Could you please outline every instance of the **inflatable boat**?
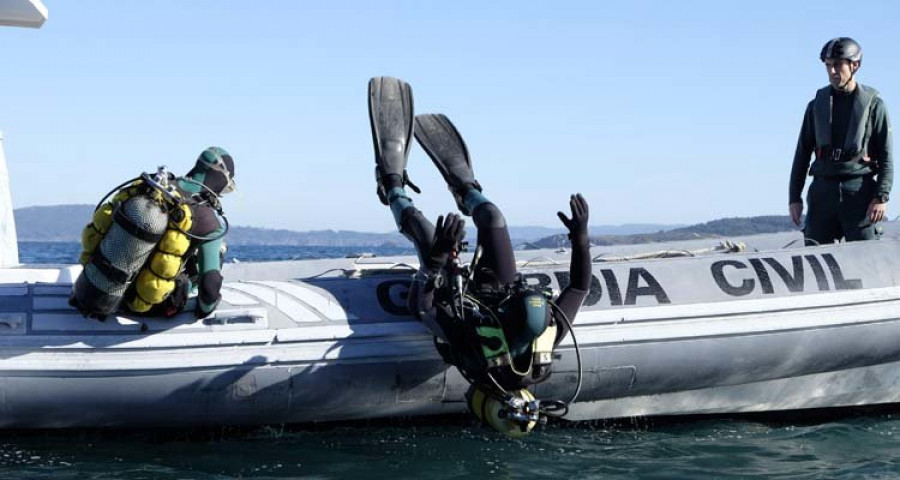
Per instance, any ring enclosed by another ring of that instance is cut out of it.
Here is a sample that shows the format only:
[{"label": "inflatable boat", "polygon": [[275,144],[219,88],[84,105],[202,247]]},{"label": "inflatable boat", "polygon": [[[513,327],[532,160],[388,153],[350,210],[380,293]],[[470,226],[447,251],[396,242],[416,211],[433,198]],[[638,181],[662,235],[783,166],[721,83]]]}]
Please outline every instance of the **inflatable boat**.
[{"label": "inflatable boat", "polygon": [[[102,322],[84,318],[66,303],[81,266],[19,266],[0,270],[0,428],[253,424],[329,421],[464,412],[467,382],[437,356],[431,335],[405,308],[413,258],[366,258],[227,264],[222,304],[212,316],[197,320],[189,312],[170,319],[113,316]],[[551,378],[533,389],[538,398],[569,398],[580,380],[581,390],[566,419],[587,420],[650,415],[686,415],[868,405],[900,401],[900,289],[895,272],[900,271],[900,242],[893,239],[815,247],[767,248],[799,238],[799,233],[746,238],[750,247],[741,252],[719,253],[706,240],[652,247],[665,250],[654,259],[633,254],[649,247],[594,248],[592,289],[574,323],[580,360],[570,337],[558,348]],[[528,282],[559,290],[568,282],[568,253],[553,251],[521,251],[519,269]]]}]

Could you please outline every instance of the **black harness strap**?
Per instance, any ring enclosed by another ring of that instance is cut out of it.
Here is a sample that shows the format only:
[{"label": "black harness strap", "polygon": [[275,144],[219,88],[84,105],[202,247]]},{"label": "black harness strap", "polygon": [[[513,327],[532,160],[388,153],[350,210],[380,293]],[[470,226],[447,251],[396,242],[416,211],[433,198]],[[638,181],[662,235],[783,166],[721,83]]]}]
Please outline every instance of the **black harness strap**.
[{"label": "black harness strap", "polygon": [[119,284],[126,284],[132,281],[136,273],[129,273],[119,268],[112,264],[99,248],[98,248],[94,255],[91,256],[90,263],[93,265],[108,278]]},{"label": "black harness strap", "polygon": [[146,242],[156,244],[163,238],[164,233],[160,234],[149,232],[141,228],[123,213],[120,209],[116,209],[113,220],[130,234]]}]

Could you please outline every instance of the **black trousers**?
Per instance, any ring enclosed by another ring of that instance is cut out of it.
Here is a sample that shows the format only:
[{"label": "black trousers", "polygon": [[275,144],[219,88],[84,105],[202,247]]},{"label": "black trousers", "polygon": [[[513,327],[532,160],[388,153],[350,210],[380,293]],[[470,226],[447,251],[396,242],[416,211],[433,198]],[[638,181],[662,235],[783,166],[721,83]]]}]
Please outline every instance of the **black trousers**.
[{"label": "black trousers", "polygon": [[868,207],[875,195],[876,185],[873,175],[846,177],[815,177],[807,193],[808,210],[804,232],[807,245],[828,244],[844,238],[848,241],[870,240],[879,238],[874,225],[867,216]]}]

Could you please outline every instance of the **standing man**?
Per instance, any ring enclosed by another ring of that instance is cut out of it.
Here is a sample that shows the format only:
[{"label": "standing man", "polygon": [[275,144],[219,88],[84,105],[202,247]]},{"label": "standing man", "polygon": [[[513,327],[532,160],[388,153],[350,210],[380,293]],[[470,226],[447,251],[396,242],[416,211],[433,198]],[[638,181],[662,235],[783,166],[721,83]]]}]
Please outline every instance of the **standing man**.
[{"label": "standing man", "polygon": [[[818,90],[815,97],[806,108],[792,167],[789,192],[789,211],[794,224],[800,225],[803,206],[801,195],[807,173],[814,178],[806,195],[809,206],[804,233],[807,245],[828,244],[844,238],[848,241],[877,239],[875,224],[884,218],[893,178],[890,125],[885,105],[876,89],[858,83],[854,77],[862,62],[862,51],[858,43],[849,37],[838,37],[827,42],[821,50],[820,59],[825,65],[830,85]],[[816,158],[810,167],[810,157],[813,152]]]}]

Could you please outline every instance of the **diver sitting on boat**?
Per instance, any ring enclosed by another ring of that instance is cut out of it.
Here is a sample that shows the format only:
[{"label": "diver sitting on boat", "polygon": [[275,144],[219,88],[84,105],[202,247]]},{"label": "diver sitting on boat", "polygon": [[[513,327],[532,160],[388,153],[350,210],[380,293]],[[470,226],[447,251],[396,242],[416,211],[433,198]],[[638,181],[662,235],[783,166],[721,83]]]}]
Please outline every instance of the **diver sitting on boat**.
[{"label": "diver sitting on boat", "polygon": [[74,285],[70,303],[86,316],[102,320],[121,309],[137,314],[171,317],[181,312],[186,307],[190,294],[197,293],[194,314],[200,319],[214,312],[221,298],[224,237],[229,227],[220,202],[221,196],[234,190],[234,160],[227,151],[219,147],[209,147],[201,153],[193,168],[183,177],[177,178],[162,167],[154,174],[145,173],[116,187],[98,204],[91,221],[82,232],[82,251],[79,262],[85,267]]},{"label": "diver sitting on boat", "polygon": [[[473,173],[467,147],[453,124],[443,114],[414,116],[411,89],[404,81],[388,77],[377,77],[369,82],[369,111],[376,156],[377,193],[381,202],[390,207],[399,230],[414,243],[421,265],[414,277],[409,299],[410,310],[427,325],[435,336],[437,349],[445,360],[458,368],[472,385],[467,396],[470,408],[481,420],[507,435],[523,435],[532,429],[543,413],[526,387],[544,380],[549,376],[553,350],[565,336],[590,287],[591,267],[587,226],[589,206],[579,193],[570,198],[571,218],[559,211],[558,216],[568,229],[573,248],[570,269],[570,282],[554,301],[551,292],[526,284],[517,273],[514,254],[506,222],[499,208],[485,197]],[[464,269],[458,257],[464,234],[464,220],[454,213],[439,217],[435,226],[414,206],[404,187],[408,185],[418,191],[406,174],[407,157],[413,135],[418,140],[444,178],[461,212],[473,218],[478,231],[478,244],[471,265]],[[561,402],[546,402],[562,410]]]}]

